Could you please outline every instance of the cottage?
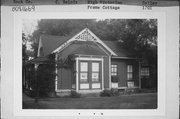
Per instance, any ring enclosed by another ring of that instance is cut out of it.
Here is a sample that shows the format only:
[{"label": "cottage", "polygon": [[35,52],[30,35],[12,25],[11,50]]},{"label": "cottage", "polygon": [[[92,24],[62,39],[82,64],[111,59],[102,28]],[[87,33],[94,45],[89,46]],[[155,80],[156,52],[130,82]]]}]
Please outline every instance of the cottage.
[{"label": "cottage", "polygon": [[45,57],[53,53],[55,54],[55,61],[62,61],[66,62],[67,60],[71,61],[71,67],[66,67],[68,68],[62,67],[58,68],[56,67],[55,71],[57,74],[55,78],[55,89],[54,89],[57,94],[63,91],[74,90],[80,93],[95,92],[99,92],[105,89],[118,88],[116,89],[137,88],[141,88],[140,71],[140,63],[138,59],[131,54],[120,48],[117,41],[107,41],[101,40],[91,31],[87,28],[86,28],[80,32],[72,37],[57,36],[43,35],[41,36],[39,41],[38,56],[41,57]]}]

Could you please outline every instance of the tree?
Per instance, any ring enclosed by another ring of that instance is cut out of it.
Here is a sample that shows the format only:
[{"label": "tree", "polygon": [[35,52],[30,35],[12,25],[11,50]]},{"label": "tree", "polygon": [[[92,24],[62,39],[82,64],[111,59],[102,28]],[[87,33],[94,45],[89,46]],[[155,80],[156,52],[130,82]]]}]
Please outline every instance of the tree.
[{"label": "tree", "polygon": [[[101,40],[108,40],[119,41],[119,46],[125,49],[131,53],[141,58],[144,58],[148,60],[151,55],[156,55],[157,49],[157,20],[155,19],[107,19],[103,20],[89,19],[50,19],[52,20],[47,19],[43,19],[38,22],[38,28],[32,35],[34,39],[38,39],[39,35],[42,31],[46,34],[64,36],[72,36],[80,31],[86,27],[87,27],[93,31]],[[34,44],[36,51],[37,49],[37,41],[36,40]]]},{"label": "tree", "polygon": [[[103,20],[93,19],[43,19],[39,21],[38,22],[38,28],[33,32],[31,36],[29,36],[29,41],[32,42],[33,52],[33,57],[37,57],[38,43],[39,39],[42,32],[45,34],[63,36],[72,36],[76,34],[83,29],[87,27],[97,35],[101,40],[105,40],[118,41],[119,45],[119,48],[123,48],[138,58],[142,58],[143,59],[149,64],[153,67],[156,77],[157,71],[157,19],[107,19]],[[38,71],[39,74],[43,73],[48,75],[39,75],[38,77],[39,80],[43,79],[47,79],[39,90],[43,89],[45,88],[42,86],[47,86],[49,80],[45,77],[49,77],[49,79],[53,80],[53,76],[51,71],[44,67],[46,66],[42,64]],[[23,39],[25,39],[24,37],[23,35]],[[22,48],[26,49],[25,47]],[[49,68],[50,69],[54,67]],[[27,55],[22,55],[25,56]],[[46,69],[48,70],[43,70]]]}]

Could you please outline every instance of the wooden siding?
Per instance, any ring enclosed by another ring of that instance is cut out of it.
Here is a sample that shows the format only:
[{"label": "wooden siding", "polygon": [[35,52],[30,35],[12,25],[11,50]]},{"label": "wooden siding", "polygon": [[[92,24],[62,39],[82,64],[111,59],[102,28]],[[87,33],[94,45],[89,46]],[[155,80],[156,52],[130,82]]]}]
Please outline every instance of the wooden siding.
[{"label": "wooden siding", "polygon": [[[72,89],[72,83],[76,84],[75,83],[75,81],[73,81],[74,76],[73,75],[73,66],[72,69],[62,68],[58,69],[58,81],[57,90],[64,89]],[[104,86],[105,88],[109,88],[109,60],[107,54],[105,54],[103,50],[99,48],[100,49],[96,48],[98,49],[94,49],[98,51],[97,52],[96,51],[94,55],[93,57],[97,55],[99,57],[97,58],[101,58],[101,56],[105,56],[104,59],[104,70],[103,68],[104,74]],[[88,45],[85,43],[83,44],[72,44],[65,49],[59,53],[58,54],[58,60],[62,59],[64,60],[70,55],[74,54],[74,51],[80,47]],[[90,56],[94,54],[88,54],[86,57],[89,55]],[[101,55],[98,55],[96,53],[101,53]],[[82,56],[83,58],[83,55]],[[102,89],[102,86],[101,87]]]},{"label": "wooden siding", "polygon": [[105,88],[110,88],[109,85],[109,79],[110,81],[109,76],[109,67],[110,69],[109,64],[109,57],[104,57],[104,88],[107,89]]},{"label": "wooden siding", "polygon": [[118,84],[119,87],[127,87],[127,80],[128,82],[127,77],[127,65],[133,65],[133,80],[128,80],[130,81],[134,81],[134,86],[138,87],[139,85],[139,66],[138,61],[133,60],[117,59],[111,59],[112,63],[110,64],[116,64],[118,66],[117,71],[117,75],[119,79]]},{"label": "wooden siding", "polygon": [[113,59],[111,64],[113,64],[117,65],[117,75],[119,80],[118,83],[118,87],[126,87],[127,85],[127,67],[126,62],[122,61],[114,60]]},{"label": "wooden siding", "polygon": [[72,87],[72,82],[71,84],[72,78],[72,73],[71,69],[64,68],[60,68],[58,71],[58,84],[57,89],[71,89]]}]

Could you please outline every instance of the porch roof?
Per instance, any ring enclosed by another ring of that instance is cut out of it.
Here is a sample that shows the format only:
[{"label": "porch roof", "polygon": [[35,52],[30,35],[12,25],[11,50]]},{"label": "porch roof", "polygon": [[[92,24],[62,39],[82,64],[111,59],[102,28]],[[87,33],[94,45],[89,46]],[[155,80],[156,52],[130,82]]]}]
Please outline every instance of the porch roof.
[{"label": "porch roof", "polygon": [[43,63],[49,61],[49,58],[45,57],[38,57],[36,58],[31,60],[27,63],[34,63],[32,64],[39,63]]}]

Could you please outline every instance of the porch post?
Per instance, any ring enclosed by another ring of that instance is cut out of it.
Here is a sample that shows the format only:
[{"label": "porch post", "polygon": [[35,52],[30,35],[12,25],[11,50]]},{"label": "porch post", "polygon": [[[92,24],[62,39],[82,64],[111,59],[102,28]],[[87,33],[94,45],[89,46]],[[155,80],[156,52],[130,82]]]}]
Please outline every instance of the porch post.
[{"label": "porch post", "polygon": [[109,56],[109,88],[110,90],[112,86],[111,83],[111,56]]},{"label": "porch post", "polygon": [[141,64],[139,60],[139,88],[141,88]]},{"label": "porch post", "polygon": [[79,80],[79,65],[78,64],[79,58],[75,58],[76,60],[76,91],[77,93],[79,89],[78,85],[79,87],[78,83],[79,84],[78,80],[79,82],[78,78]]},{"label": "porch post", "polygon": [[104,90],[104,60],[102,56],[102,63],[101,61],[102,69],[102,90]]},{"label": "porch post", "polygon": [[37,72],[39,64],[34,63],[36,64],[34,65],[35,67],[35,78],[34,76],[36,83],[36,92],[35,103],[39,102],[38,101],[39,95],[39,82],[37,78]]},{"label": "porch post", "polygon": [[58,56],[56,52],[55,57],[55,63],[56,61],[55,68],[55,74],[56,72],[55,81],[55,92],[57,92],[58,79],[58,75],[57,77],[58,71],[57,66]]}]

